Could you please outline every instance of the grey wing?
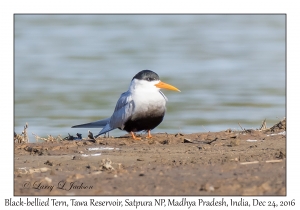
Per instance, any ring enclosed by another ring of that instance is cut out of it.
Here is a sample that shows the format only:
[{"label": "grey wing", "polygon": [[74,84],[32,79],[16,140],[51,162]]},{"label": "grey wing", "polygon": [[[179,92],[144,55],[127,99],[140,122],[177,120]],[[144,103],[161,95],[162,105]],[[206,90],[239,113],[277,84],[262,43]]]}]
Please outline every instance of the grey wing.
[{"label": "grey wing", "polygon": [[100,135],[114,129],[118,128],[123,129],[125,125],[124,125],[127,120],[132,116],[132,113],[134,109],[134,103],[130,92],[126,92],[122,94],[121,95],[117,103],[113,114],[110,119],[109,123],[102,129],[98,135]]}]

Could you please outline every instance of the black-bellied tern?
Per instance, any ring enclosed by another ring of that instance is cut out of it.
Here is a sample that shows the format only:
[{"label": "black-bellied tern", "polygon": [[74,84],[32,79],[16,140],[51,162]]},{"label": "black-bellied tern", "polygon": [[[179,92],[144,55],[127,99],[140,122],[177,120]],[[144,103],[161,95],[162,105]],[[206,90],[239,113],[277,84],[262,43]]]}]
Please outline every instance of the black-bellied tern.
[{"label": "black-bellied tern", "polygon": [[152,138],[150,131],[159,125],[162,121],[165,115],[167,98],[159,89],[167,89],[181,92],[180,90],[173,86],[161,81],[156,73],[150,70],[143,70],[136,74],[131,81],[128,92],[122,93],[116,105],[114,112],[110,118],[84,124],[72,126],[72,128],[93,128],[104,127],[95,138],[114,129],[118,128],[131,133],[133,139],[140,139],[135,136],[134,132],[142,131],[144,130],[148,132],[147,138]]}]

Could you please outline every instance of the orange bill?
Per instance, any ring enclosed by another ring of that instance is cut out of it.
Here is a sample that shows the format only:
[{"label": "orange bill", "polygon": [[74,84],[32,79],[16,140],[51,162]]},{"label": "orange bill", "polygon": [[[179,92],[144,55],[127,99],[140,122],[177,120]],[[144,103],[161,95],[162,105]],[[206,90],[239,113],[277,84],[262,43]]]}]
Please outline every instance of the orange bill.
[{"label": "orange bill", "polygon": [[172,90],[176,91],[181,92],[179,89],[171,85],[160,81],[157,85],[156,83],[155,86],[159,88]]}]

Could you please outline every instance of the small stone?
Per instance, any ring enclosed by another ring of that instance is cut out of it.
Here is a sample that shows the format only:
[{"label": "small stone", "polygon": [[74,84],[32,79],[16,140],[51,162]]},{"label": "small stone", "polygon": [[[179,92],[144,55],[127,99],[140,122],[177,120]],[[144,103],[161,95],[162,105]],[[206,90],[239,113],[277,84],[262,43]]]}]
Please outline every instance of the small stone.
[{"label": "small stone", "polygon": [[50,184],[51,182],[52,184],[52,179],[47,177],[44,178],[46,182]]},{"label": "small stone", "polygon": [[51,169],[44,167],[43,168],[31,169],[29,169],[29,174],[36,173],[43,173],[48,171],[49,170]]},{"label": "small stone", "polygon": [[209,141],[214,140],[216,139],[216,136],[211,134],[208,134],[206,140],[211,140]]},{"label": "small stone", "polygon": [[240,145],[240,139],[234,139],[230,141],[230,146],[233,146],[231,147],[236,146]]},{"label": "small stone", "polygon": [[229,133],[233,132],[232,131],[231,129],[228,129],[224,132]]},{"label": "small stone", "polygon": [[72,181],[84,178],[84,176],[80,174],[74,174],[69,176],[68,176],[66,180],[68,182],[72,182]]},{"label": "small stone", "polygon": [[44,167],[39,169],[41,170],[40,171],[43,173],[48,171],[49,170],[51,169]]},{"label": "small stone", "polygon": [[120,142],[119,145],[122,146],[126,145],[126,142],[122,141],[124,142]]},{"label": "small stone", "polygon": [[53,166],[53,162],[52,162],[48,160],[43,164],[45,164],[51,166]]},{"label": "small stone", "polygon": [[189,139],[185,138],[183,143],[194,143]]},{"label": "small stone", "polygon": [[160,143],[166,145],[164,144],[169,144],[169,140],[167,138],[166,140],[160,141]]},{"label": "small stone", "polygon": [[237,138],[238,135],[233,133],[228,136],[231,138]]},{"label": "small stone", "polygon": [[83,158],[81,157],[82,156],[76,155],[72,157],[72,160],[81,160]]},{"label": "small stone", "polygon": [[205,147],[203,146],[198,146],[196,147],[200,150],[205,150]]},{"label": "small stone", "polygon": [[111,160],[107,158],[108,159],[102,159],[101,161],[100,168],[103,170],[114,170],[114,169],[111,164],[112,164],[112,161]]},{"label": "small stone", "polygon": [[210,185],[212,184],[206,183],[205,185],[201,185],[201,188],[198,190],[203,191],[213,192],[215,190],[214,186]]},{"label": "small stone", "polygon": [[280,159],[284,159],[286,156],[281,150],[279,154],[279,155],[276,157]]},{"label": "small stone", "polygon": [[102,173],[102,171],[98,171],[90,173],[93,175],[97,175]]},{"label": "small stone", "polygon": [[148,145],[149,143],[150,145],[155,143],[156,142],[152,139],[149,139],[148,141]]}]

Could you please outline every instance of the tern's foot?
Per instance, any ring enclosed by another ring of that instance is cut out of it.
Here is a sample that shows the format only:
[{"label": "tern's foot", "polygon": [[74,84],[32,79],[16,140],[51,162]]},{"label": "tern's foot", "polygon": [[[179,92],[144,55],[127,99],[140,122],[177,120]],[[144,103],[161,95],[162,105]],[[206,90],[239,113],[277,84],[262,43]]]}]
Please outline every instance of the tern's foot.
[{"label": "tern's foot", "polygon": [[133,139],[136,140],[141,140],[141,138],[140,137],[136,137],[134,133],[132,132],[130,132],[132,136]]},{"label": "tern's foot", "polygon": [[151,136],[150,130],[148,130],[148,136],[145,138],[149,139],[152,138],[152,134]]}]

